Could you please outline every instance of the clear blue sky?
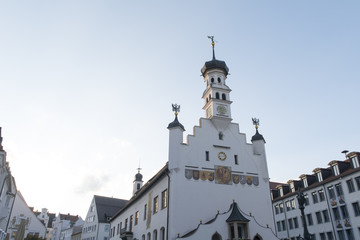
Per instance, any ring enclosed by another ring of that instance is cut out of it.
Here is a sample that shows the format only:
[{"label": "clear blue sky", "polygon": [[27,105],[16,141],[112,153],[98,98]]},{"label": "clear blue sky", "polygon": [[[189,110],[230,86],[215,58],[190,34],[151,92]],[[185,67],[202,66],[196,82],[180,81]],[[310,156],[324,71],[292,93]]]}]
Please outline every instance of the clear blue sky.
[{"label": "clear blue sky", "polygon": [[227,62],[230,72],[227,82],[232,89],[231,93],[233,121],[239,123],[241,132],[247,133],[248,142],[254,132],[251,117],[260,118],[260,131],[265,137],[271,181],[285,181],[293,179],[318,167],[326,167],[331,160],[344,160],[341,150],[360,151],[359,135],[360,41],[360,1],[293,1],[283,0],[261,1],[74,1],[8,1],[0,1],[0,124],[3,128],[4,145],[18,189],[22,192],[29,205],[39,209],[46,206],[49,211],[85,215],[94,194],[124,198],[131,197],[133,179],[140,160],[146,181],[166,163],[168,151],[168,123],[174,119],[170,103],[181,104],[180,120],[190,135],[199,118],[204,116],[202,95],[205,85],[199,71],[205,62],[211,59],[211,47],[206,35],[216,35],[216,57]]}]

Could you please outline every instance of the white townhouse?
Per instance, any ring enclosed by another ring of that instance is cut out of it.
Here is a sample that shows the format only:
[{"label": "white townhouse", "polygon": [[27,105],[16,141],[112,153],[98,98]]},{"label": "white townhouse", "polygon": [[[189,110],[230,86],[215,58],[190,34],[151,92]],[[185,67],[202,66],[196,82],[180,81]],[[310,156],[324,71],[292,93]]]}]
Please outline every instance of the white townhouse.
[{"label": "white townhouse", "polygon": [[352,152],[346,155],[346,160],[342,161],[335,160],[330,162],[328,168],[315,168],[312,174],[305,174],[301,175],[299,180],[291,180],[286,184],[274,184],[272,189],[273,209],[276,226],[276,231],[280,239],[285,239],[296,240],[303,236],[303,226],[297,198],[298,191],[301,190],[304,194],[306,200],[305,209],[305,219],[309,232],[312,236],[313,240],[356,240],[360,239],[360,166],[360,152]]},{"label": "white townhouse", "polygon": [[168,163],[143,186],[140,177],[136,176],[134,182],[134,195],[124,207],[111,218],[110,240],[122,239],[153,240],[173,240],[177,239],[190,240],[219,240],[232,239],[271,240],[276,239],[270,194],[269,179],[265,149],[265,141],[263,137],[258,131],[258,119],[252,119],[257,131],[249,144],[246,140],[246,134],[239,132],[239,124],[232,122],[231,109],[230,87],[226,84],[229,70],[225,62],[215,59],[214,42],[212,42],[213,50],[213,58],[204,65],[201,71],[205,85],[203,94],[205,118],[200,118],[199,126],[195,126],[192,134],[188,135],[183,143],[184,126],[178,120],[179,105],[173,105],[175,120],[168,125],[169,135],[169,150]]},{"label": "white townhouse", "polygon": [[82,231],[81,240],[108,240],[110,233],[110,225],[109,221],[112,216],[124,206],[127,202],[127,200],[120,199],[94,195],[92,200],[83,226]]}]

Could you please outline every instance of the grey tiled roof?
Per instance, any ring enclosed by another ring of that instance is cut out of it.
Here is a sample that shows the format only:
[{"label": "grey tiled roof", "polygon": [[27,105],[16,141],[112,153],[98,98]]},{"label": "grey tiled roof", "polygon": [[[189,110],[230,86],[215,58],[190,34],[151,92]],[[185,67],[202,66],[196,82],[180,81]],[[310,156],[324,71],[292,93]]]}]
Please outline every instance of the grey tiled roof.
[{"label": "grey tiled roof", "polygon": [[112,198],[94,195],[97,213],[98,218],[100,223],[104,223],[109,222],[108,218],[110,218],[117,212],[122,208],[123,208],[128,201],[123,199]]}]

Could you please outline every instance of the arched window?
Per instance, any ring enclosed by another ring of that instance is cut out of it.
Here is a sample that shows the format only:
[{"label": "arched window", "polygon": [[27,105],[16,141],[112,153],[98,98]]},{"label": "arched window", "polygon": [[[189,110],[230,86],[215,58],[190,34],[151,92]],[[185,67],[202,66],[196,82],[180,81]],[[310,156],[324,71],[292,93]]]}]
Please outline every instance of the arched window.
[{"label": "arched window", "polygon": [[160,240],[165,240],[165,229],[163,226],[160,230]]},{"label": "arched window", "polygon": [[221,84],[221,78],[219,76],[217,79],[219,84],[220,82]]},{"label": "arched window", "polygon": [[145,240],[145,235],[143,233],[142,237],[142,240]]},{"label": "arched window", "polygon": [[138,182],[137,186],[137,190],[141,189],[140,188],[140,184]]},{"label": "arched window", "polygon": [[214,233],[211,239],[212,240],[222,240],[222,239],[221,235],[217,232],[215,233]]},{"label": "arched window", "polygon": [[214,83],[214,78],[211,78],[211,83]]},{"label": "arched window", "polygon": [[157,230],[154,230],[153,233],[153,240],[157,240]]},{"label": "arched window", "polygon": [[219,99],[219,93],[217,91],[216,93],[215,96],[216,94],[216,99]]},{"label": "arched window", "polygon": [[254,238],[254,240],[263,240],[263,239],[258,233]]},{"label": "arched window", "polygon": [[226,96],[224,92],[222,95],[222,100],[226,100]]},{"label": "arched window", "polygon": [[151,234],[150,231],[147,235],[147,240],[151,240]]},{"label": "arched window", "polygon": [[209,101],[211,99],[211,95],[209,95]]},{"label": "arched window", "polygon": [[206,102],[210,101],[208,100],[210,99],[206,98]]}]

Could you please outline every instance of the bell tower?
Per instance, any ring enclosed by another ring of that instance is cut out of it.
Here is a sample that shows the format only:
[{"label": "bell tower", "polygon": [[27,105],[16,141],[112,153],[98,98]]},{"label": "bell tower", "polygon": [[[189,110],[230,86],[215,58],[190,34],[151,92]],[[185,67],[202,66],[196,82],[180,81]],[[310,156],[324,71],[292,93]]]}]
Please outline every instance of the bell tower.
[{"label": "bell tower", "polygon": [[229,70],[225,62],[216,59],[214,47],[215,47],[214,36],[208,36],[211,40],[212,50],[213,56],[211,61],[207,61],[201,70],[202,75],[206,84],[206,88],[204,92],[202,97],[204,100],[204,106],[205,114],[206,118],[211,119],[213,123],[218,130],[222,130],[226,128],[231,121],[231,110],[230,106],[232,102],[230,99],[230,95],[231,89],[226,85],[226,81]]}]

